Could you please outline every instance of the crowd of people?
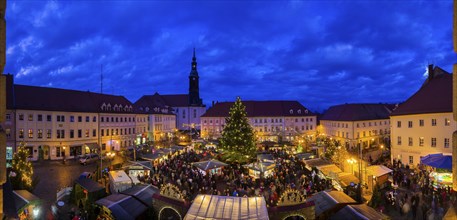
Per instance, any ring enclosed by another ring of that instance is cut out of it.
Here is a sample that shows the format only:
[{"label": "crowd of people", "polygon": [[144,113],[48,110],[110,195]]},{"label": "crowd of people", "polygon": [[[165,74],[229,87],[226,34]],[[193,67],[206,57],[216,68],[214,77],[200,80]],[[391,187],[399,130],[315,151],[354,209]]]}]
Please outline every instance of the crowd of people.
[{"label": "crowd of people", "polygon": [[272,154],[275,159],[276,165],[271,176],[264,178],[255,178],[249,175],[249,170],[240,164],[235,163],[224,167],[216,172],[203,172],[196,167],[192,165],[192,163],[217,157],[217,152],[213,149],[204,149],[202,150],[191,150],[178,154],[170,155],[154,165],[149,175],[140,179],[155,186],[160,187],[168,183],[172,183],[180,188],[186,201],[191,201],[199,194],[207,194],[246,197],[257,196],[263,196],[269,206],[276,206],[282,193],[289,189],[294,189],[300,191],[304,196],[311,195],[320,191],[332,188],[331,180],[319,177],[317,170],[307,170],[304,163],[294,156],[289,154],[282,150],[271,150],[265,153]]}]

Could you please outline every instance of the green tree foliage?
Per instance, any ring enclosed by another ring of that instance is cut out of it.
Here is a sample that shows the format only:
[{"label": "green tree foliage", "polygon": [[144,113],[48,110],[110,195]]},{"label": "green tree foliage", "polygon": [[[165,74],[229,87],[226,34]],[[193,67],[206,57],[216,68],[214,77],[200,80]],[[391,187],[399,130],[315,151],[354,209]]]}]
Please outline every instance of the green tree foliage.
[{"label": "green tree foliage", "polygon": [[245,107],[241,101],[240,97],[236,97],[238,98],[230,109],[229,116],[225,120],[226,124],[222,132],[221,144],[221,148],[229,153],[237,155],[237,159],[241,159],[240,157],[246,156],[250,157],[255,155],[256,151],[255,140],[255,135],[253,130],[251,126],[248,121],[246,112]]},{"label": "green tree foliage", "polygon": [[28,159],[29,153],[25,146],[25,143],[21,143],[19,147],[17,152],[13,155],[12,164],[12,171],[15,173],[12,175],[10,174],[12,184],[14,189],[18,190],[19,189],[23,189],[27,190],[32,191],[34,186],[36,185],[36,179],[34,182],[33,175],[33,168],[32,164]]}]

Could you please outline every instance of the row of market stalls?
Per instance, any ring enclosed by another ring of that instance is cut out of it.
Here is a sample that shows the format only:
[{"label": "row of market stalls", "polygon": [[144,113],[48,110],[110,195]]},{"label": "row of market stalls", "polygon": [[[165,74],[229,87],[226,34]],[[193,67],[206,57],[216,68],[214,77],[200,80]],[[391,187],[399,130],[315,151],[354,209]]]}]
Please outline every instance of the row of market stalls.
[{"label": "row of market stalls", "polygon": [[[314,166],[319,172],[316,174],[323,178],[331,179],[334,187],[339,191],[343,191],[346,187],[355,185],[360,183],[359,178],[354,175],[353,173],[343,172],[339,167],[332,163],[322,159],[318,158],[316,159],[304,160],[307,169],[311,171]],[[372,165],[374,166],[369,166],[364,169],[368,184],[368,185],[373,186],[378,183],[382,189],[384,187],[389,183],[389,175],[392,171],[392,170],[382,165]]]}]

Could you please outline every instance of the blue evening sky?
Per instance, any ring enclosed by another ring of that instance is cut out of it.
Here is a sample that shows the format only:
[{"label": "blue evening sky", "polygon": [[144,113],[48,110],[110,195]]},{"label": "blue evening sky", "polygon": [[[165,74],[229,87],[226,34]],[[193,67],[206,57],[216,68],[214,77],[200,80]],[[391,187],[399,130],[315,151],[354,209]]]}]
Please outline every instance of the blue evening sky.
[{"label": "blue evening sky", "polygon": [[15,83],[100,92],[100,66],[103,65],[103,93],[123,95],[133,102],[145,94],[182,94],[188,92],[188,78],[193,47],[196,47],[200,84],[200,95],[208,106],[213,101],[233,101],[237,95],[244,100],[297,100],[313,111],[321,111],[332,105],[347,103],[358,103],[401,102],[413,94],[422,84],[427,64],[434,63],[449,72],[456,58],[452,48],[452,1],[202,1],[17,1],[9,0],[7,4],[7,64],[4,71],[15,75]]}]

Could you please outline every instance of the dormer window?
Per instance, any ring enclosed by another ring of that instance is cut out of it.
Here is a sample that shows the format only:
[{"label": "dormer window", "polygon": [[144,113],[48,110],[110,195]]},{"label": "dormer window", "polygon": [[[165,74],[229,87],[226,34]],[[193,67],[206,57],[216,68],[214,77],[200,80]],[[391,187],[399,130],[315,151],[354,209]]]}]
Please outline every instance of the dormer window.
[{"label": "dormer window", "polygon": [[149,112],[149,107],[146,107],[145,110],[147,112]]},{"label": "dormer window", "polygon": [[142,111],[143,111],[143,107],[140,107],[139,110]]},{"label": "dormer window", "polygon": [[306,108],[305,113],[308,114],[308,110]]},{"label": "dormer window", "polygon": [[110,111],[111,111],[111,105],[109,103],[107,106],[107,110]]},{"label": "dormer window", "polygon": [[297,113],[300,114],[301,114],[301,109],[297,110]]},{"label": "dormer window", "polygon": [[290,114],[293,114],[293,109],[290,109],[289,113],[290,111]]}]

